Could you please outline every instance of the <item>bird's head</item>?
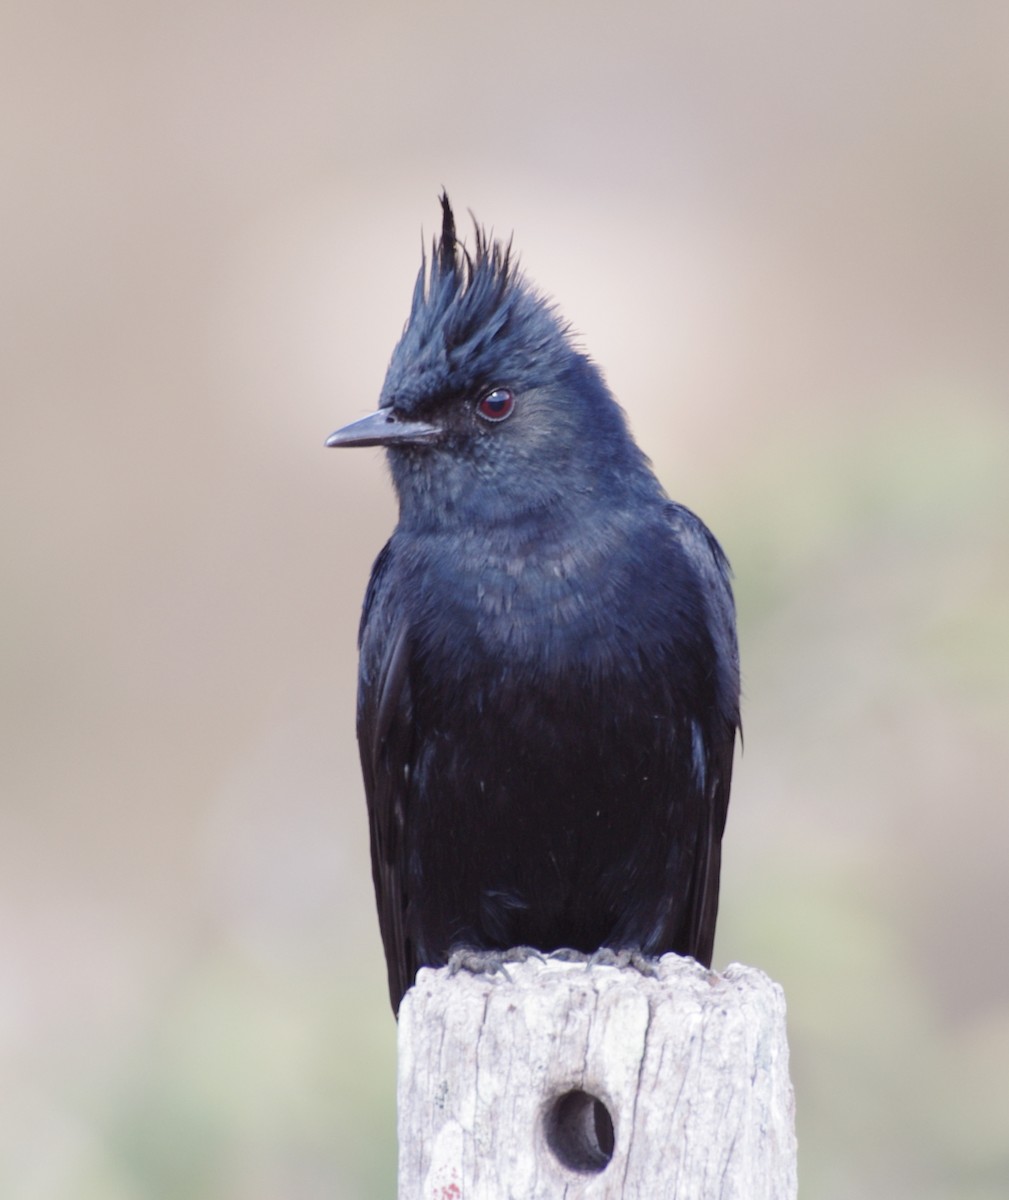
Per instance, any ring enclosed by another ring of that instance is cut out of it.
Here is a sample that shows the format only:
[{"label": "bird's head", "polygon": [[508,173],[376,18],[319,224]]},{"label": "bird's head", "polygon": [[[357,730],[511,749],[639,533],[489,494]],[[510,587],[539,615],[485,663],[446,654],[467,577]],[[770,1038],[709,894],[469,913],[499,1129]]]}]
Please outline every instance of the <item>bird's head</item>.
[{"label": "bird's head", "polygon": [[417,274],[409,318],[390,362],[377,411],[333,433],[327,446],[385,446],[401,506],[401,522],[423,526],[508,520],[565,498],[573,501],[639,474],[645,461],[631,439],[623,415],[593,363],[573,345],[569,329],[550,302],[536,292],[517,269],[509,243],[494,241],[475,223],[475,245],[472,254],[459,242],[448,197],[442,194],[442,231]]}]

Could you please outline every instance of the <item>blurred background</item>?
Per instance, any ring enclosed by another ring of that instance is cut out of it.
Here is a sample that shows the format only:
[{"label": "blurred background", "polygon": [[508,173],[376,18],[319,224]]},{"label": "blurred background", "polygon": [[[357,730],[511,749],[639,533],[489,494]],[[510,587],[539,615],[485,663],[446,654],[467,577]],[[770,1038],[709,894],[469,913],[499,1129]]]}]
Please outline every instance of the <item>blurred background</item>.
[{"label": "blurred background", "polygon": [[1009,361],[1009,7],[991,2],[640,3],[338,4],[303,0],[8,3],[0,9],[0,399],[2,738],[0,760],[0,1195],[16,1200],[373,1200],[394,1195],[394,1025],[386,999],[353,730],[356,621],[370,565],[396,517],[381,452],[327,453],[325,435],[373,407],[408,305],[422,240],[437,230],[439,189],[516,244],[528,275],[559,304],[605,372],[668,490],[712,525],[735,565],[745,683],[745,740],[730,813],[716,966],[736,959],[766,969],[788,993],[803,1200],[988,1200],[1009,1194]]}]

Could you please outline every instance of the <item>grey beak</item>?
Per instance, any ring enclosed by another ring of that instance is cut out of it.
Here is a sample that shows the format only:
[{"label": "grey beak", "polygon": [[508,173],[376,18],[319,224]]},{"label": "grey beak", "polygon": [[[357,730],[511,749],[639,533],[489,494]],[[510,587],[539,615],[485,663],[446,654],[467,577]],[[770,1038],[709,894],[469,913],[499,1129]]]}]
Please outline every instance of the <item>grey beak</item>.
[{"label": "grey beak", "polygon": [[442,431],[436,426],[424,422],[407,420],[398,417],[391,407],[384,407],[337,430],[328,437],[325,443],[327,447],[361,447],[406,444],[423,444],[437,439]]}]

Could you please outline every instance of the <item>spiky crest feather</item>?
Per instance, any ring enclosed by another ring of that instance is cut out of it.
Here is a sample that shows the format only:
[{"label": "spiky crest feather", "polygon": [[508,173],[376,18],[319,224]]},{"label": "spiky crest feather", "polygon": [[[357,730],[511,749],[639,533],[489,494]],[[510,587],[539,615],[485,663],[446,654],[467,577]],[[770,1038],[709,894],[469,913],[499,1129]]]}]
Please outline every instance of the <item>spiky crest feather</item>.
[{"label": "spiky crest feather", "polygon": [[440,237],[432,240],[430,261],[424,252],[413,292],[410,315],[391,360],[382,403],[395,403],[408,410],[433,392],[466,386],[475,381],[492,383],[493,368],[499,369],[503,349],[512,342],[527,362],[542,361],[544,355],[571,354],[568,326],[551,305],[526,282],[513,258],[511,238],[506,243],[492,238],[473,217],[474,248],[471,253],[458,238],[454,215],[446,192],[441,193],[442,225]]}]

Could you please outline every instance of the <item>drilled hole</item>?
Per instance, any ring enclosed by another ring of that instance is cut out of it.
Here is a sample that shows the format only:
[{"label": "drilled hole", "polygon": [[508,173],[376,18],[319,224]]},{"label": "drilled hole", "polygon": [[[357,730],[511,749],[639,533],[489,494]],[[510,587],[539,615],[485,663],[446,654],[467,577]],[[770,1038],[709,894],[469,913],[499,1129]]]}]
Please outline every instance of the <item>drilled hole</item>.
[{"label": "drilled hole", "polygon": [[611,1160],[614,1148],[614,1129],[610,1113],[600,1099],[584,1091],[574,1090],[561,1095],[548,1108],[545,1118],[547,1143],[560,1162],[570,1170],[585,1173],[600,1173]]}]

